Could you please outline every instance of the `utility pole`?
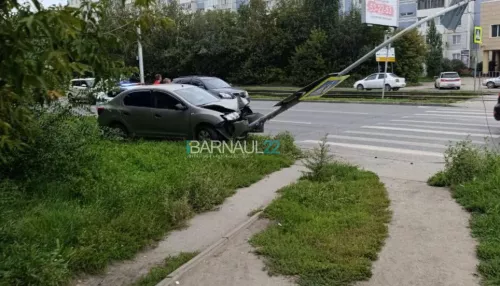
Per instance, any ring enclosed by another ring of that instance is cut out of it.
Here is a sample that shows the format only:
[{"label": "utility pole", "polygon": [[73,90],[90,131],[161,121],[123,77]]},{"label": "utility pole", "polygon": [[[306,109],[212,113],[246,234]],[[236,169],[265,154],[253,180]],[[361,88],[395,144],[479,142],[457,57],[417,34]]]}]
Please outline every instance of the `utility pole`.
[{"label": "utility pole", "polygon": [[144,72],[143,57],[141,39],[141,30],[139,26],[137,27],[138,45],[138,57],[139,63],[140,79],[140,83],[143,84],[145,83],[144,78]]},{"label": "utility pole", "polygon": [[[386,80],[387,74],[388,60],[389,52],[391,48],[391,43],[389,43],[389,45],[385,48],[387,49],[385,61],[384,73],[383,82],[382,95],[382,99],[384,99],[386,86]],[[384,42],[388,40],[390,38],[389,35],[389,30],[386,30],[385,36],[384,38]]]}]

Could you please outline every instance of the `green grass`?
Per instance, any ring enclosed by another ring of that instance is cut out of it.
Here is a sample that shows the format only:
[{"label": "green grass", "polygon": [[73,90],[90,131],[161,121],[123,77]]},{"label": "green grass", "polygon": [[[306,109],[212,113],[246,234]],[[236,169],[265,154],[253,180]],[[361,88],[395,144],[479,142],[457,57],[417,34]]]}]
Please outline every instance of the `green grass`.
[{"label": "green grass", "polygon": [[473,237],[479,242],[477,249],[477,255],[480,261],[477,271],[481,274],[483,285],[500,285],[500,169],[500,154],[479,149],[466,142],[449,148],[445,153],[446,168],[429,179],[429,185],[440,186],[446,185],[451,187],[452,193],[457,202],[472,214],[470,226]]},{"label": "green grass", "polygon": [[7,166],[1,166],[0,197],[0,285],[59,285],[68,283],[76,273],[102,273],[109,261],[131,259],[137,251],[164,237],[167,232],[183,225],[193,214],[211,209],[222,202],[238,188],[248,186],[270,173],[292,164],[299,153],[290,135],[283,134],[276,137],[281,143],[279,155],[250,155],[245,158],[237,157],[188,158],[184,142],[139,141],[123,142],[100,139],[94,119],[83,118],[54,121],[45,126],[31,152],[19,157]]},{"label": "green grass", "polygon": [[178,268],[193,258],[199,253],[194,252],[192,253],[180,253],[179,255],[167,257],[164,262],[163,265],[155,267],[150,270],[148,274],[140,278],[137,282],[132,285],[135,286],[154,286],[164,279],[171,273]]},{"label": "green grass", "polygon": [[349,285],[355,281],[368,279],[371,275],[371,263],[375,260],[388,233],[386,224],[390,221],[389,202],[385,188],[374,173],[362,170],[350,165],[334,162],[325,165],[321,163],[319,180],[306,179],[317,176],[306,176],[297,183],[286,187],[280,190],[281,196],[273,202],[265,211],[265,215],[274,222],[271,227],[253,237],[250,242],[257,248],[258,253],[265,256],[268,269],[271,274],[279,274],[297,277],[299,285]]},{"label": "green grass", "polygon": [[[385,99],[379,98],[340,98],[320,97],[322,98],[317,98],[307,99],[303,101],[310,102],[318,101],[339,102],[345,102],[378,103],[383,103],[392,104],[403,103],[422,104],[426,103],[435,104],[449,104],[459,102],[463,100],[447,99],[417,99],[383,98]],[[275,96],[257,95],[252,95],[251,98],[254,99],[282,100],[284,97]],[[469,99],[469,97],[462,99],[465,100]]]}]

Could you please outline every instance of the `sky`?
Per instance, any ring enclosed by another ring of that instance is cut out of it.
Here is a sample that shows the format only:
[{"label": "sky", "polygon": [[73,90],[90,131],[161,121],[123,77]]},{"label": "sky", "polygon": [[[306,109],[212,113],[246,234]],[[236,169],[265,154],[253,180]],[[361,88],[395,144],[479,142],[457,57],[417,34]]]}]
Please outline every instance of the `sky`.
[{"label": "sky", "polygon": [[67,4],[67,0],[41,0],[40,2],[42,3],[44,7],[48,7],[52,5],[54,5],[63,4],[63,5]]}]

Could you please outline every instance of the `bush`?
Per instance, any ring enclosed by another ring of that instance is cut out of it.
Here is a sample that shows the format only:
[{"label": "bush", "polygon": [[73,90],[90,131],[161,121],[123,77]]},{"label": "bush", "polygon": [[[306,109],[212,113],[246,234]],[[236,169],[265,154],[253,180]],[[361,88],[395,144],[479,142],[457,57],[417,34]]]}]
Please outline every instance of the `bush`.
[{"label": "bush", "polygon": [[209,210],[233,193],[236,188],[247,186],[273,171],[291,165],[299,153],[290,134],[281,134],[275,137],[252,137],[259,140],[280,139],[280,155],[248,155],[245,159],[226,157],[202,158],[190,158],[186,156],[185,142],[131,141],[108,140],[100,137],[95,118],[76,117],[64,112],[43,113],[33,128],[37,138],[21,152],[12,155],[8,162],[1,165],[3,177],[0,182],[0,285],[58,285],[67,283],[72,276],[80,272],[100,273],[110,261],[132,258],[137,251],[154,241],[162,238],[166,232],[180,226],[196,212]]}]

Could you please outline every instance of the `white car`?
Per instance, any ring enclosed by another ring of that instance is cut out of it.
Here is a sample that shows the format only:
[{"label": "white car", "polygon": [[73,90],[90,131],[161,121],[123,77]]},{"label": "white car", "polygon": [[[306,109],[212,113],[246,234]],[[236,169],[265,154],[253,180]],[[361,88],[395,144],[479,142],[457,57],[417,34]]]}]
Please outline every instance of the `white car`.
[{"label": "white car", "polygon": [[435,88],[439,89],[446,88],[458,89],[459,90],[462,84],[461,79],[458,73],[456,72],[442,72],[439,77],[435,77]]},{"label": "white car", "polygon": [[[71,80],[71,82],[67,95],[69,101],[93,101],[90,96],[93,91],[95,82],[95,78],[80,78]],[[105,92],[97,92],[94,96],[95,98],[105,96]]]},{"label": "white car", "polygon": [[500,87],[500,76],[496,78],[490,78],[483,80],[483,85],[490,89],[493,88]]},{"label": "white car", "polygon": [[385,90],[388,91],[392,90],[396,91],[406,86],[405,78],[398,77],[398,76],[392,73],[375,73],[363,79],[358,81],[354,84],[354,88],[358,90],[363,90],[380,89],[384,88],[384,76],[386,76],[385,85]]}]

